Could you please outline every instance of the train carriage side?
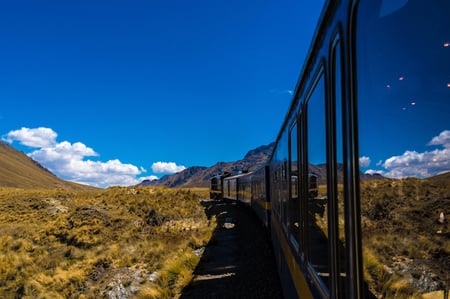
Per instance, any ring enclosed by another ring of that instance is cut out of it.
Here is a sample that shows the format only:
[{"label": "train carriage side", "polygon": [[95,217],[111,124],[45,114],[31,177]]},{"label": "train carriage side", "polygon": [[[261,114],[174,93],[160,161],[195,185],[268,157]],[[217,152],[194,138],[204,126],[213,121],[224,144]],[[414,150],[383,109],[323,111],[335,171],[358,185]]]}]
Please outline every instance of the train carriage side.
[{"label": "train carriage side", "polygon": [[210,199],[213,199],[218,200],[222,199],[223,193],[223,177],[222,175],[218,175],[213,177],[210,179]]},{"label": "train carriage side", "polygon": [[251,207],[254,212],[263,224],[264,226],[268,228],[270,224],[270,195],[269,172],[269,166],[264,166],[253,172],[251,182],[251,190],[252,196],[251,203]]},{"label": "train carriage side", "polygon": [[245,204],[250,204],[251,195],[250,184],[251,177],[251,173],[245,173],[226,177],[223,179],[224,189],[223,195],[224,199],[232,200],[237,202],[237,201],[241,202]]},{"label": "train carriage side", "polygon": [[219,200],[224,198],[224,193],[227,198],[230,194],[229,183],[227,180],[225,183],[224,179],[231,176],[232,174],[228,172],[224,172],[224,173],[214,176],[210,178],[210,199],[214,199]]},{"label": "train carriage side", "polygon": [[228,200],[233,199],[233,197],[235,193],[234,188],[235,190],[235,185],[231,183],[230,177],[225,177],[227,178],[223,178],[223,189],[222,198]]},{"label": "train carriage side", "polygon": [[[335,169],[335,162],[336,147],[333,132],[333,127],[336,93],[342,90],[332,86],[333,81],[342,86],[350,81],[342,67],[341,60],[348,63],[351,47],[351,38],[347,35],[351,30],[351,23],[356,6],[353,1],[327,1],[323,11],[309,52],[295,90],[294,97],[277,138],[274,150],[270,160],[271,235],[285,298],[362,298],[365,293],[363,287],[360,239],[360,215],[356,212],[359,204],[353,195],[357,188],[357,181],[351,179],[353,173],[345,172],[347,181],[345,205],[347,217],[343,234],[346,242],[342,243],[337,229],[336,184],[338,178]],[[356,131],[350,131],[356,120],[353,98],[349,97],[341,104],[346,111],[346,142],[354,142]],[[357,154],[353,143],[345,147],[347,157],[343,164],[343,168],[354,169]]]},{"label": "train carriage side", "polygon": [[251,181],[253,173],[249,172],[250,173],[245,173],[238,176],[238,194],[237,198],[238,202],[239,202],[245,205],[250,205],[252,197]]},{"label": "train carriage side", "polygon": [[[450,32],[450,1],[438,0],[432,3],[424,0],[387,1],[383,0],[364,1],[343,0],[326,2],[311,46],[295,90],[293,99],[279,133],[269,165],[270,172],[271,232],[279,272],[286,298],[407,298],[425,295],[435,298],[448,298],[448,260],[450,241],[445,237],[449,229],[448,222],[441,217],[450,213],[450,137],[450,71]],[[422,274],[414,269],[426,269],[434,281],[423,286],[419,281]],[[409,263],[411,274],[396,270],[399,263]],[[414,213],[419,210],[430,216],[419,218]],[[442,262],[446,265],[445,271],[439,267]]]},{"label": "train carriage side", "polygon": [[236,176],[230,176],[223,179],[223,197],[224,199],[236,201],[237,199],[237,180]]}]

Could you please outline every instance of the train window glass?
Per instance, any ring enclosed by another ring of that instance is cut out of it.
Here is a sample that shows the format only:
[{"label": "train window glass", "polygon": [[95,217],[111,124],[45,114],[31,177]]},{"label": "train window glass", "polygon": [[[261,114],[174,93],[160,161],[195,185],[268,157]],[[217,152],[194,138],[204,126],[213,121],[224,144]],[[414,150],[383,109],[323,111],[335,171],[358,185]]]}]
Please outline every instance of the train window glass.
[{"label": "train window glass", "polygon": [[282,207],[282,198],[281,194],[282,190],[282,181],[281,179],[282,175],[282,171],[281,162],[278,162],[277,168],[276,173],[277,171],[277,182],[275,186],[274,190],[276,194],[275,196],[277,203],[277,210],[279,217],[281,217]]},{"label": "train window glass", "polygon": [[343,111],[342,88],[342,79],[341,56],[340,45],[338,42],[335,46],[333,53],[334,73],[334,79],[335,119],[334,130],[336,146],[336,162],[335,166],[337,179],[335,181],[338,185],[334,187],[335,189],[336,201],[335,206],[337,209],[335,226],[337,223],[337,242],[336,246],[337,250],[337,268],[340,283],[339,292],[345,298],[345,279],[347,276],[347,272],[346,265],[347,259],[345,247],[346,246],[345,225],[344,189],[343,184],[343,165],[344,161],[343,152],[344,143],[343,138]]},{"label": "train window glass", "polygon": [[276,171],[275,169],[271,164],[270,168],[271,174],[272,174],[269,179],[270,189],[271,210],[271,212],[277,214],[277,203],[274,192],[276,181]]},{"label": "train window glass", "polygon": [[360,200],[365,279],[372,294],[379,298],[418,298],[427,293],[427,297],[443,298],[448,291],[450,231],[450,152],[450,0],[427,1],[423,0],[405,1],[361,1],[359,5],[357,31],[357,77],[359,133]]},{"label": "train window glass", "polygon": [[286,169],[286,162],[288,158],[287,135],[283,134],[277,143],[274,153],[272,163],[273,170],[272,183],[272,188],[270,189],[272,201],[273,211],[277,215],[281,222],[279,223],[285,224],[285,206],[287,202],[287,194],[286,177],[285,173]]},{"label": "train window glass", "polygon": [[300,222],[300,212],[299,191],[299,187],[298,147],[297,138],[298,134],[297,129],[297,123],[294,123],[290,130],[289,141],[289,164],[290,182],[289,180],[290,188],[290,195],[288,211],[289,215],[289,229],[292,237],[291,241],[296,248],[297,252],[299,250],[300,234],[301,223]]},{"label": "train window glass", "polygon": [[230,198],[236,200],[237,198],[237,193],[238,189],[237,188],[237,184],[236,184],[237,182],[235,178],[229,181],[230,194]]},{"label": "train window glass", "polygon": [[287,179],[287,172],[288,150],[288,136],[287,132],[284,132],[281,137],[277,146],[277,163],[279,163],[279,181],[277,185],[277,194],[281,212],[281,223],[285,231],[286,230],[289,222],[288,207],[287,208],[288,203],[289,193]]},{"label": "train window glass", "polygon": [[328,226],[328,214],[327,179],[326,156],[326,137],[325,126],[326,122],[325,115],[325,91],[324,78],[322,75],[307,103],[307,135],[308,149],[307,153],[308,161],[308,175],[309,185],[307,205],[309,253],[309,262],[322,282],[328,286],[329,282],[329,275]]},{"label": "train window glass", "polygon": [[[287,177],[287,157],[288,153],[287,150],[287,146],[286,149],[286,158],[282,163],[282,167],[281,188],[280,187],[282,206],[282,222],[284,225],[285,230],[289,225],[290,220],[289,215],[288,205],[289,197],[289,193]],[[286,138],[286,142],[287,144],[287,140]]]}]

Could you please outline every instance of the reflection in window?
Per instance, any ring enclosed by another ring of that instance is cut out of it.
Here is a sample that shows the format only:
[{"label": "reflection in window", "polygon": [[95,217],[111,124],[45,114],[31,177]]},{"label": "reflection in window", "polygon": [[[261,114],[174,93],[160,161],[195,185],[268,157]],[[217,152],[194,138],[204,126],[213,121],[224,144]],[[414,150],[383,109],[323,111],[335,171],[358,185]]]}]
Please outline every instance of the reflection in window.
[{"label": "reflection in window", "polygon": [[[287,177],[288,177],[287,172],[287,157],[288,153],[286,150],[285,154],[286,159],[282,161],[282,198],[281,196],[282,204],[282,215],[283,223],[287,228],[289,225],[290,220],[289,218],[288,203],[289,197],[289,193]],[[287,139],[285,142],[286,142],[287,145]]]},{"label": "reflection in window", "polygon": [[276,150],[274,153],[271,172],[273,173],[272,180],[273,188],[271,189],[273,202],[272,203],[272,210],[279,215],[282,220],[282,224],[286,225],[286,207],[288,200],[288,196],[287,171],[288,149],[288,138],[287,133],[283,133],[283,134],[278,142]]},{"label": "reflection in window", "polygon": [[337,180],[337,186],[335,186],[336,198],[334,199],[337,210],[337,217],[336,222],[337,226],[338,242],[337,246],[339,279],[340,284],[339,291],[345,298],[345,280],[347,272],[346,265],[347,260],[345,246],[346,242],[345,233],[345,215],[343,181],[343,165],[344,161],[343,150],[344,145],[343,134],[343,107],[342,94],[341,57],[340,44],[336,44],[333,54],[334,70],[334,94],[335,120],[335,124],[333,127],[335,131],[336,164],[335,165]]},{"label": "reflection in window", "polygon": [[288,211],[289,211],[290,224],[289,225],[290,231],[294,239],[292,241],[297,249],[299,249],[300,237],[300,216],[299,187],[298,159],[297,128],[296,122],[291,128],[290,133],[289,143],[290,149],[289,148],[290,160],[290,198]]},{"label": "reflection in window", "polygon": [[329,269],[328,246],[328,228],[327,213],[328,203],[327,204],[326,156],[325,108],[324,80],[322,76],[307,103],[307,111],[308,149],[307,153],[308,157],[309,189],[310,189],[308,201],[308,231],[310,250],[309,255],[310,259],[310,263],[316,271],[323,282],[328,286]]},{"label": "reflection in window", "polygon": [[447,85],[450,78],[450,47],[444,47],[450,36],[450,0],[434,1],[432,5],[428,0],[396,1],[402,5],[388,5],[390,1],[361,1],[358,14],[357,34],[358,96],[359,139],[361,180],[360,190],[365,281],[369,283],[369,288],[376,297],[391,298],[407,298],[430,292],[441,292],[448,287],[449,222],[439,223],[440,213],[450,215],[450,89]]}]

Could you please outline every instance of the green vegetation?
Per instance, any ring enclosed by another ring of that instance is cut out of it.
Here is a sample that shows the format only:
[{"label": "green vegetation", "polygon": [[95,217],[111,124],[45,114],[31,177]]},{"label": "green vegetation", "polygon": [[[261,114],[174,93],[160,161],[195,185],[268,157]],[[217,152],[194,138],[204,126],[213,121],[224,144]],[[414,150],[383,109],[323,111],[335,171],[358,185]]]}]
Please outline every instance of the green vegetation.
[{"label": "green vegetation", "polygon": [[120,293],[131,298],[173,298],[178,296],[182,288],[189,283],[193,270],[200,259],[194,252],[207,243],[215,226],[208,221],[199,200],[200,196],[208,191],[142,187],[136,188],[112,187],[114,188],[70,191],[60,189],[50,190],[30,190],[7,188],[0,188],[0,294],[5,298],[93,298],[112,297]]},{"label": "green vegetation", "polygon": [[379,298],[422,298],[424,294],[449,288],[450,252],[450,228],[448,219],[441,223],[439,219],[441,214],[450,217],[450,173],[447,174],[424,180],[413,178],[398,180],[389,179],[364,182],[361,189],[361,199],[365,277],[372,292]]}]

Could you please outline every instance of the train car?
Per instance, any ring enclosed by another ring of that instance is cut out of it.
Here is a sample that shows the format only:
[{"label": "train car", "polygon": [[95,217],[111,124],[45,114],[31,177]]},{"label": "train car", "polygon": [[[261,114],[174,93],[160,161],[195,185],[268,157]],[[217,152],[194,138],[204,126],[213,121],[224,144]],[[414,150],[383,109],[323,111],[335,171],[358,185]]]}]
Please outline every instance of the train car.
[{"label": "train car", "polygon": [[[286,298],[408,298],[431,292],[435,298],[448,296],[448,250],[438,257],[427,246],[436,242],[450,249],[449,240],[432,232],[438,228],[430,221],[414,216],[414,210],[421,210],[427,201],[427,214],[437,218],[438,212],[449,213],[450,205],[448,194],[450,182],[450,122],[450,19],[447,15],[450,10],[450,1],[401,0],[395,1],[379,0],[363,1],[343,0],[326,2],[308,54],[270,160],[271,233],[279,271]],[[400,264],[426,269],[432,273],[426,277],[439,277],[425,287],[419,285],[423,274],[410,268],[407,274],[398,269]],[[428,184],[443,186],[438,193],[427,188]],[[443,262],[447,256],[445,275],[439,268],[439,261]],[[419,227],[426,227],[428,232],[425,237]],[[423,246],[412,245],[422,239]],[[426,257],[427,262],[419,262]]]},{"label": "train car", "polygon": [[251,183],[253,173],[246,173],[238,176],[238,196],[237,198],[238,202],[242,203],[242,204],[250,206],[252,198],[252,194]]},{"label": "train car", "polygon": [[236,175],[223,178],[223,198],[225,199],[232,200],[243,203],[243,204],[250,205],[251,197],[251,177],[252,173],[244,173]]},{"label": "train car", "polygon": [[[224,190],[224,178],[231,176],[232,174],[228,172],[227,172],[222,173],[222,174],[214,176],[210,179],[210,199],[219,200],[223,198]],[[228,190],[228,184],[227,186],[227,192]]]},{"label": "train car", "polygon": [[210,199],[218,200],[222,199],[223,193],[223,175],[219,175],[212,177],[210,180]]},{"label": "train car", "polygon": [[237,184],[237,180],[236,176],[230,176],[226,178],[224,178],[223,183],[223,198],[229,200],[237,201],[237,191],[238,193]]},{"label": "train car", "polygon": [[270,188],[269,179],[270,175],[268,166],[264,166],[254,171],[251,177],[251,207],[264,226],[268,228],[270,224]]},{"label": "train car", "polygon": [[[268,164],[264,169],[267,179],[259,170],[247,175],[253,181],[251,206],[269,229],[285,298],[423,298],[448,298],[450,241],[448,237],[450,226],[445,218],[450,212],[450,122],[450,17],[450,0],[437,0],[432,3],[423,0],[326,1],[311,45]],[[223,197],[238,200],[238,177],[224,180]],[[265,180],[266,198],[262,199],[262,185]]]}]

